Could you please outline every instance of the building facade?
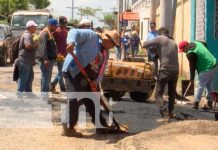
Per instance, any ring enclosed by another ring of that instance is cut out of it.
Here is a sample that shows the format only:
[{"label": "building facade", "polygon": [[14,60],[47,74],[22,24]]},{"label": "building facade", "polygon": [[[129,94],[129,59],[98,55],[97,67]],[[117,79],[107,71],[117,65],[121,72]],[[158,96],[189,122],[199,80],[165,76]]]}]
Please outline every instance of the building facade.
[{"label": "building facade", "polygon": [[[176,9],[175,14],[173,14],[174,19],[173,26],[173,36],[176,42],[178,43],[183,40],[191,41],[196,40],[204,41],[208,43],[207,44],[208,48],[213,55],[218,59],[218,0],[177,0]],[[180,76],[184,77],[188,79],[189,79],[189,65],[185,54],[179,54],[180,68]],[[160,6],[157,10],[156,15],[156,21],[159,26],[160,18]],[[218,90],[218,74],[217,72],[216,78],[214,83],[215,83],[216,90]]]},{"label": "building facade", "polygon": [[[207,43],[208,48],[210,51],[216,58],[218,61],[218,0],[191,0],[191,12],[192,16],[191,21],[191,29],[192,27],[191,34],[191,39],[194,40],[194,39],[199,40],[206,41]],[[217,91],[218,89],[218,72],[215,79],[215,85]]]},{"label": "building facade", "polygon": [[[177,44],[181,41],[184,40],[190,41],[197,40],[208,42],[207,43],[208,48],[213,55],[218,59],[218,0],[175,0],[177,1],[172,0],[173,4],[172,13],[172,22],[173,20],[172,34]],[[135,25],[136,25],[139,31],[139,34],[142,40],[145,40],[147,34],[149,29],[150,13],[150,8],[151,0],[131,0],[131,8],[132,12],[139,13],[140,19]],[[180,70],[180,76],[189,79],[189,65],[185,54],[179,54]],[[160,14],[161,10],[160,3],[156,10],[156,19],[157,27],[161,27],[161,19],[163,19]],[[218,89],[218,73],[216,74],[215,85],[217,91]],[[156,1],[163,2],[163,1],[156,0]],[[174,2],[176,2],[175,4],[174,6]]]},{"label": "building facade", "polygon": [[135,23],[136,28],[138,29],[139,35],[142,41],[146,40],[147,34],[149,30],[150,11],[150,0],[133,0],[132,3],[131,9],[133,13],[134,12],[139,13],[139,18],[140,18],[137,23]]}]

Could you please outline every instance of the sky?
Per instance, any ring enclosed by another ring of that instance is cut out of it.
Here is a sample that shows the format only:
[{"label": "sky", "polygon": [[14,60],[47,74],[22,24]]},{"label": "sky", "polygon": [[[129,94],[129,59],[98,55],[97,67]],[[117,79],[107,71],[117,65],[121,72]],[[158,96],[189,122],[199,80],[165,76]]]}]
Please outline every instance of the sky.
[{"label": "sky", "polygon": [[[117,8],[117,0],[74,0],[74,7],[80,7],[78,8],[84,7],[82,8],[89,6],[87,7],[96,8],[100,8],[104,11],[102,12],[112,12],[114,7]],[[51,1],[51,5],[48,8],[53,11],[51,12],[55,15],[53,16],[60,16],[64,15],[65,16],[69,19],[71,18],[72,11],[72,0],[49,0]],[[78,11],[77,9],[74,9],[74,18],[80,20],[81,16],[77,15]],[[98,21],[99,20],[93,19],[94,23],[94,26],[102,26],[103,24]],[[71,8],[67,8],[67,7],[71,7]]]}]

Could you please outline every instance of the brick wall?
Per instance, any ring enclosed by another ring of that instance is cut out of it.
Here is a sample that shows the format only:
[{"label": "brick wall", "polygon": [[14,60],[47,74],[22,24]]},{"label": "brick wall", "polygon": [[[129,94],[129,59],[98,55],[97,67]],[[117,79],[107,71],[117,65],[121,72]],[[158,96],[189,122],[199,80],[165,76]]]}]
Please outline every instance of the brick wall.
[{"label": "brick wall", "polygon": [[205,41],[205,0],[197,0],[196,3],[196,35],[195,39],[198,40]]}]

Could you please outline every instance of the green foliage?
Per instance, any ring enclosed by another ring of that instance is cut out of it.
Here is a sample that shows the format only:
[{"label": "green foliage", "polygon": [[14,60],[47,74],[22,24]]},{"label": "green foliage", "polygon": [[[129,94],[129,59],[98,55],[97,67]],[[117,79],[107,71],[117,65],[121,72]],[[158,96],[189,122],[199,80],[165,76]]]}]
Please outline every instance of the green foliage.
[{"label": "green foliage", "polygon": [[104,16],[104,23],[108,25],[110,25],[108,26],[112,29],[116,28],[117,22],[117,16],[113,13],[105,13]]},{"label": "green foliage", "polygon": [[34,5],[35,9],[41,9],[45,8],[50,5],[50,1],[48,0],[29,0],[30,3]]},{"label": "green foliage", "polygon": [[89,18],[89,16],[94,17],[96,17],[96,13],[99,11],[101,11],[101,9],[97,8],[99,9],[94,9],[90,7],[87,7],[78,9],[79,11],[79,13],[77,14],[81,15],[81,19],[83,16],[87,16],[85,17]]},{"label": "green foliage", "polygon": [[0,24],[8,24],[7,20],[0,20]]},{"label": "green foliage", "polygon": [[8,16],[14,12],[15,11],[23,9],[22,10],[28,9],[28,0],[0,0],[0,14],[7,17]]},{"label": "green foliage", "polygon": [[[36,9],[41,9],[45,8],[50,5],[50,1],[48,0],[0,0],[0,12],[1,16],[7,17],[13,13],[14,12],[18,10],[27,10],[29,6],[29,4],[33,4]],[[2,17],[0,17],[0,20],[2,20]]]}]

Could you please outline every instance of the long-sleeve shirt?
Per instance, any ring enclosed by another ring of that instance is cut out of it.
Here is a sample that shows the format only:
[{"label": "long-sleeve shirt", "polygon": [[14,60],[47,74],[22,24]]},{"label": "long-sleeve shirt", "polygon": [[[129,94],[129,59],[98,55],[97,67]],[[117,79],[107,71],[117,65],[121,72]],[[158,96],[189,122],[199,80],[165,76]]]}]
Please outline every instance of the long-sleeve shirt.
[{"label": "long-sleeve shirt", "polygon": [[144,42],[143,45],[143,47],[147,49],[148,48],[154,46],[159,46],[158,51],[160,63],[160,69],[158,70],[172,70],[177,71],[179,70],[178,55],[178,49],[177,45],[174,40],[169,38],[165,36],[158,36],[153,39],[154,40]]}]

